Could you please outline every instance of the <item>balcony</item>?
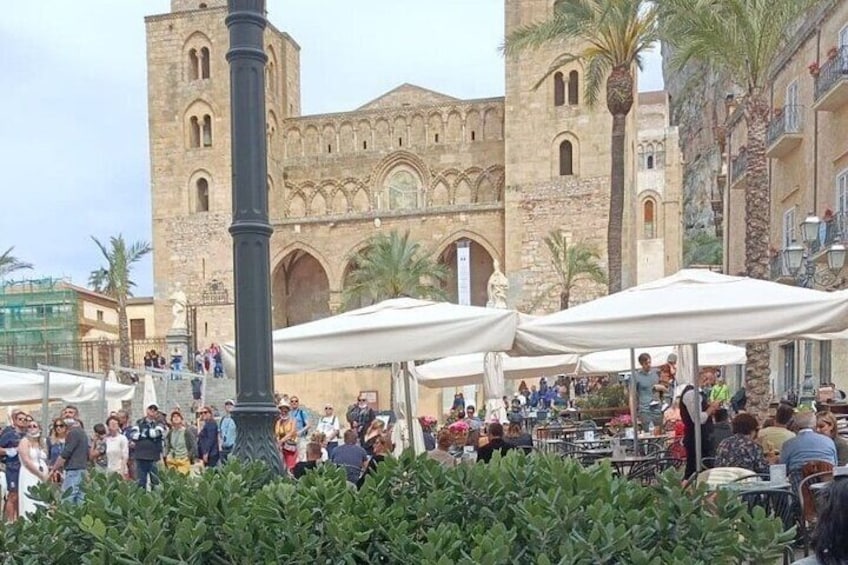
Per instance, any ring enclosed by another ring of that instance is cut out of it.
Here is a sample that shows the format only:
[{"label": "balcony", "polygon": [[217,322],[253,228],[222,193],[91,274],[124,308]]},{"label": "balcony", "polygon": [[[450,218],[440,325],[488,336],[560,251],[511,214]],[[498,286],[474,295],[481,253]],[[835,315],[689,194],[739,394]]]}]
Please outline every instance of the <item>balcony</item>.
[{"label": "balcony", "polygon": [[744,178],[746,174],[747,164],[747,151],[743,151],[731,158],[731,174],[730,187],[738,187],[738,185]]},{"label": "balcony", "polygon": [[815,103],[813,107],[817,111],[833,112],[839,109],[848,102],[848,46],[843,46],[837,49],[835,57],[829,59],[821,65],[819,72],[815,79]]},{"label": "balcony", "polygon": [[794,281],[794,278],[790,272],[786,262],[783,252],[779,252],[775,255],[773,255],[770,261],[770,278],[772,281],[784,283],[790,283]]},{"label": "balcony", "polygon": [[824,240],[822,247],[826,249],[835,243],[841,243],[845,241],[848,234],[848,211],[840,211],[835,214],[831,220],[824,222],[825,229],[824,232]]},{"label": "balcony", "polygon": [[767,131],[767,144],[766,156],[775,159],[782,158],[799,146],[803,138],[802,130],[803,122],[803,107],[796,105],[788,105],[783,107],[781,112],[770,122]]}]

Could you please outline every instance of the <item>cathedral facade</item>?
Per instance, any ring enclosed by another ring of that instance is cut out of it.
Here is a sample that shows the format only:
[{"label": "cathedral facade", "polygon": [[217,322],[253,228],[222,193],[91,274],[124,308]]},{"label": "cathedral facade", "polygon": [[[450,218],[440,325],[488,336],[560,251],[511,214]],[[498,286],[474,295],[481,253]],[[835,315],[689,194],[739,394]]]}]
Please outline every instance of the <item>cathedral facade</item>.
[{"label": "cathedral facade", "polygon": [[[373,234],[400,231],[430,250],[452,273],[446,289],[452,301],[484,306],[487,281],[497,260],[510,281],[510,306],[542,313],[558,305],[553,265],[543,240],[552,230],[564,233],[570,242],[583,241],[596,247],[605,266],[609,186],[611,118],[602,102],[592,108],[583,101],[583,70],[578,64],[563,69],[538,89],[532,88],[565,44],[505,59],[506,92],[504,97],[464,100],[406,83],[350,112],[301,116],[299,46],[293,38],[269,24],[265,34],[269,212],[274,231],[271,241],[273,324],[277,329],[337,313],[352,255],[365,247]],[[225,0],[172,0],[170,13],[146,17],[155,297],[158,321],[167,321],[168,297],[179,287],[188,297],[193,334],[200,345],[233,339],[231,206],[229,71],[225,56],[228,46]],[[626,287],[677,271],[681,262],[680,160],[675,128],[669,127],[666,95],[642,92],[629,120],[622,282]],[[552,0],[505,0],[506,32],[550,14]],[[577,303],[604,294],[606,288],[584,283],[571,292]]]}]

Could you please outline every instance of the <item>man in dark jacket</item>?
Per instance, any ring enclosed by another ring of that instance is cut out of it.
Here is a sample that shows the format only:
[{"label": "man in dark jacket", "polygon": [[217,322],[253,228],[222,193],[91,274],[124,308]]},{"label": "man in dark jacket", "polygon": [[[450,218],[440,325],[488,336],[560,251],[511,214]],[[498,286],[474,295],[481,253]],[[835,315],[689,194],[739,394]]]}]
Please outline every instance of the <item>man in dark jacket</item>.
[{"label": "man in dark jacket", "polygon": [[487,463],[491,460],[492,456],[495,451],[499,451],[504,456],[509,450],[514,449],[512,445],[503,440],[504,430],[502,424],[495,422],[488,425],[488,432],[489,442],[484,446],[478,449],[477,457],[477,461]]},{"label": "man in dark jacket", "polygon": [[152,487],[159,483],[158,464],[161,460],[166,429],[160,417],[157,404],[152,404],[147,407],[146,417],[137,422],[130,432],[130,438],[135,447],[136,476],[139,486],[146,489],[149,481]]},{"label": "man in dark jacket", "polygon": [[89,439],[83,428],[80,420],[72,418],[65,418],[64,421],[69,430],[65,439],[65,446],[60,456],[54,464],[51,473],[55,475],[58,471],[64,469],[64,475],[62,483],[62,490],[64,494],[64,498],[74,504],[81,504],[84,497],[81,487],[86,475],[89,457]]},{"label": "man in dark jacket", "polygon": [[208,405],[200,409],[200,414],[203,424],[197,439],[198,456],[203,462],[205,467],[209,468],[214,467],[218,464],[219,457],[218,434],[218,427],[211,409]]}]

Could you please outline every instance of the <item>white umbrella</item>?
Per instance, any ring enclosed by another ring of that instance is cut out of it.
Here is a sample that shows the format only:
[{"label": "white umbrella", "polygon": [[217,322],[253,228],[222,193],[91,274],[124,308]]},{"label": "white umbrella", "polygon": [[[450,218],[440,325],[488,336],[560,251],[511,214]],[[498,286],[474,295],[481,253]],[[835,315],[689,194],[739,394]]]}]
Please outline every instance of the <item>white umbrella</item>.
[{"label": "white umbrella", "polygon": [[[107,412],[110,413],[119,411],[122,407],[122,403],[120,399],[111,397],[107,394]],[[109,370],[107,378],[107,389],[110,384],[118,384],[116,374],[114,370]]]},{"label": "white umbrella", "polygon": [[7,405],[39,403],[43,401],[46,387],[48,394],[47,399],[51,401],[56,400],[66,400],[73,398],[81,392],[82,383],[78,381],[59,380],[46,382],[45,373],[33,370],[21,370],[10,368],[8,369],[0,369],[0,404]]},{"label": "white umbrella", "polygon": [[152,374],[146,373],[143,379],[143,408],[146,409],[149,405],[155,404],[158,406],[157,396]]},{"label": "white umbrella", "polygon": [[839,332],[848,329],[848,291],[825,292],[743,277],[733,277],[702,270],[691,269],[565,310],[546,316],[522,320],[517,331],[515,351],[520,354],[543,355],[562,353],[587,353],[625,347],[633,348],[724,340],[729,341],[766,341],[810,334]]},{"label": "white umbrella", "polygon": [[[631,367],[630,349],[618,349],[616,350],[597,352],[581,356],[579,362],[577,371],[584,373],[604,373],[624,371],[629,371]],[[744,364],[746,360],[745,348],[717,342],[711,342],[698,345],[698,361],[701,366],[719,366]],[[657,366],[665,363],[668,355],[676,351],[675,347],[669,346],[655,347],[639,348],[638,353],[647,353],[651,356],[653,365]]]},{"label": "white umbrella", "polygon": [[50,369],[50,382],[51,390],[54,384],[65,383],[79,383],[80,387],[75,394],[62,396],[62,400],[69,402],[84,402],[102,400],[105,391],[105,401],[119,402],[133,399],[135,392],[135,387],[114,382],[103,383],[102,377],[95,375],[88,377],[73,373],[54,370]]},{"label": "white umbrella", "polygon": [[[448,357],[415,366],[413,370],[420,385],[430,388],[439,388],[483,384],[485,353],[474,353]],[[533,379],[541,376],[574,372],[580,357],[574,354],[531,357],[518,357],[503,355],[501,359],[504,377],[511,380]]]},{"label": "white umbrella", "polygon": [[[392,375],[395,394],[393,409],[396,416],[396,421],[393,431],[393,441],[398,452],[410,447],[414,450],[414,454],[420,454],[425,452],[423,432],[417,417],[418,384],[413,374],[406,374],[405,364],[392,364]],[[406,410],[408,401],[410,409]],[[410,423],[412,427],[410,432]]]}]

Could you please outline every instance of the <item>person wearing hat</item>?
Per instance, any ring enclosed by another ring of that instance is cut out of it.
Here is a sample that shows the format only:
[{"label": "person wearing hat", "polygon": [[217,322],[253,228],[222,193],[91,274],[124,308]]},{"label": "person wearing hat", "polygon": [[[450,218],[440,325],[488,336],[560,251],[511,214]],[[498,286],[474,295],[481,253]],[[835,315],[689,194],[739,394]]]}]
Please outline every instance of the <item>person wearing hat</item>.
[{"label": "person wearing hat", "polygon": [[224,403],[225,414],[221,419],[219,426],[220,430],[220,460],[222,464],[226,463],[228,458],[234,447],[236,441],[237,433],[236,425],[231,413],[235,403],[232,399],[227,399]]},{"label": "person wearing hat", "polygon": [[135,445],[134,457],[136,464],[136,479],[140,487],[146,490],[149,481],[151,486],[156,486],[159,482],[158,464],[162,458],[166,429],[160,418],[159,409],[156,404],[150,404],[147,409],[145,418],[140,419],[130,432],[129,438]]},{"label": "person wearing hat", "polygon": [[326,447],[328,458],[332,458],[333,453],[338,446],[338,442],[340,435],[340,425],[339,418],[334,413],[334,408],[332,404],[328,403],[324,407],[324,414],[319,420],[315,431],[324,434],[326,441]]},{"label": "person wearing hat", "polygon": [[282,400],[278,406],[280,414],[275,426],[275,433],[283,461],[287,469],[291,472],[297,462],[298,449],[297,440],[297,430],[295,422],[290,416],[291,408],[287,400]]}]

